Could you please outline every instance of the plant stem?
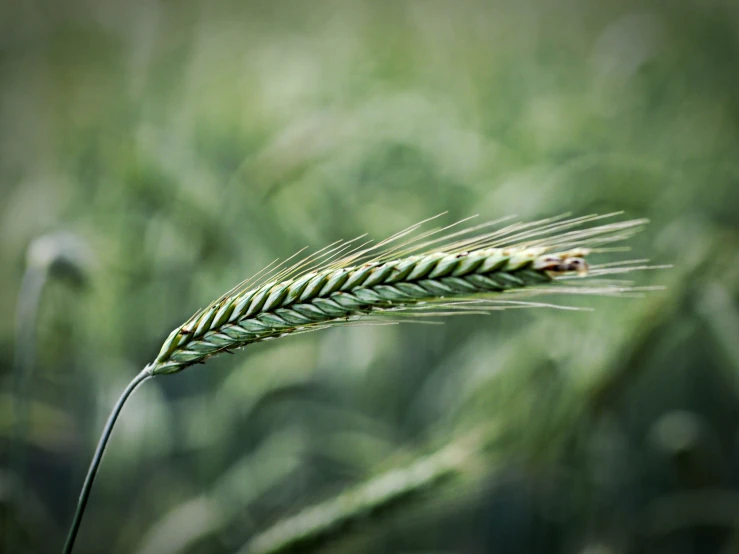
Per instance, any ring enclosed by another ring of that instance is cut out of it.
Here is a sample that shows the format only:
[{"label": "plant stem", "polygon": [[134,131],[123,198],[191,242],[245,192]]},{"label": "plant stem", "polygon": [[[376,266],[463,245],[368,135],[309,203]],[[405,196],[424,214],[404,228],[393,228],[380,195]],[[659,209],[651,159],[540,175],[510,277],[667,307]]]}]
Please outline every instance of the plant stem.
[{"label": "plant stem", "polygon": [[[23,275],[16,316],[16,346],[13,371],[13,418],[9,465],[17,481],[13,491],[16,510],[22,508],[26,486],[25,471],[26,445],[30,416],[30,388],[35,361],[36,347],[36,329],[39,304],[48,276],[47,268],[29,266]],[[5,536],[5,545],[8,552],[14,552],[17,532],[8,523]]]},{"label": "plant stem", "polygon": [[152,376],[148,365],[130,382],[116,403],[106,423],[87,473],[80,495],[72,523],[63,550],[63,554],[70,554],[72,551],[94,480],[102,459],[106,446],[111,435],[113,427],[126,401],[139,385]]}]

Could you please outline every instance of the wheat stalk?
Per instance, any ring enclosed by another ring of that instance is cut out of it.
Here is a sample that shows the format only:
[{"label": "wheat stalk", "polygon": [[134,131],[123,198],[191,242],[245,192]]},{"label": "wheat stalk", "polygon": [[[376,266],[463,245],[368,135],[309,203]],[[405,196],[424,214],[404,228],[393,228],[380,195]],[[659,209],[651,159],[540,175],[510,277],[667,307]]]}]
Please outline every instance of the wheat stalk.
[{"label": "wheat stalk", "polygon": [[[624,231],[633,231],[645,222],[640,220],[591,228],[574,233],[534,240],[536,234],[556,232],[596,218],[592,217],[540,226],[513,226],[504,233],[498,232],[475,236],[438,247],[432,251],[389,259],[387,251],[357,265],[356,260],[372,253],[377,247],[360,251],[335,263],[328,263],[313,271],[300,271],[306,262],[302,262],[257,287],[239,286],[196,314],[169,335],[149,370],[153,375],[177,372],[221,352],[278,337],[317,329],[367,316],[432,313],[440,313],[442,308],[460,311],[481,310],[481,302],[463,303],[496,293],[505,293],[550,284],[559,277],[588,274],[589,269],[584,257],[591,251],[583,245],[587,240],[600,242],[623,238]],[[557,251],[578,235],[583,235],[577,246]],[[529,236],[533,240],[505,245]]]},{"label": "wheat stalk", "polygon": [[[35,238],[29,245],[26,255],[26,268],[21,282],[16,313],[16,341],[12,375],[13,401],[10,448],[10,466],[19,483],[12,493],[17,506],[23,506],[23,496],[27,491],[25,469],[26,443],[30,421],[31,387],[36,360],[37,340],[36,325],[42,298],[48,283],[53,280],[63,280],[79,289],[88,284],[94,264],[92,253],[83,239],[69,232],[58,231]],[[6,551],[15,551],[16,534],[13,526],[8,525],[4,534]]]},{"label": "wheat stalk", "polygon": [[237,554],[274,554],[307,550],[307,546],[318,544],[321,540],[367,516],[385,512],[404,501],[415,497],[421,492],[434,488],[454,477],[461,477],[469,467],[475,463],[483,444],[483,434],[478,431],[445,446],[430,454],[418,458],[406,466],[389,470],[332,498],[277,523],[265,531],[254,536]]},{"label": "wheat stalk", "polygon": [[559,283],[577,277],[599,278],[646,268],[637,260],[595,266],[586,260],[590,255],[609,250],[603,246],[627,238],[644,226],[647,220],[635,220],[592,226],[594,222],[617,214],[569,219],[559,217],[528,223],[516,223],[484,233],[498,222],[454,230],[460,223],[414,235],[424,221],[376,245],[356,244],[357,240],[332,245],[289,266],[280,264],[241,284],[196,314],[169,335],[157,356],[127,387],[108,419],[83,486],[64,552],[71,552],[93,482],[115,422],[127,398],[143,382],[153,376],[174,373],[221,353],[257,342],[362,320],[411,318],[484,312],[515,307],[535,307],[545,305],[520,298],[543,293],[560,292],[594,294],[621,294],[635,289],[622,282],[595,280],[596,286]]}]

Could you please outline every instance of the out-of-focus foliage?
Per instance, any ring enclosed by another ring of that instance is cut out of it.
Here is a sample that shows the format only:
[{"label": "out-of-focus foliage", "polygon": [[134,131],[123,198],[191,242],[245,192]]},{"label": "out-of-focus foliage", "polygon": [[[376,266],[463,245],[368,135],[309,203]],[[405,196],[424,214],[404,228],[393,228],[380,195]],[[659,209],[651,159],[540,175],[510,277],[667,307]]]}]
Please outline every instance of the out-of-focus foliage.
[{"label": "out-of-focus foliage", "polygon": [[[97,435],[118,393],[155,354],[170,330],[227,289],[278,257],[366,232],[378,239],[446,209],[449,222],[479,212],[486,220],[515,213],[523,218],[620,210],[653,222],[633,243],[636,256],[674,264],[673,270],[639,276],[639,283],[667,286],[642,298],[574,299],[595,312],[516,311],[447,320],[445,324],[337,329],[249,347],[246,351],[146,383],[127,405],[102,466],[78,540],[78,552],[233,552],[275,522],[483,426],[498,437],[459,477],[314,546],[329,552],[734,552],[739,546],[739,77],[739,13],[732,2],[583,0],[461,2],[326,0],[310,2],[41,0],[3,3],[0,9],[0,286],[0,441],[0,520],[3,538],[18,551],[50,552],[60,548]],[[42,234],[71,232],[95,261],[73,271],[82,287],[50,270],[27,342],[15,325],[29,245]],[[12,456],[14,366],[32,370],[23,457]]]}]

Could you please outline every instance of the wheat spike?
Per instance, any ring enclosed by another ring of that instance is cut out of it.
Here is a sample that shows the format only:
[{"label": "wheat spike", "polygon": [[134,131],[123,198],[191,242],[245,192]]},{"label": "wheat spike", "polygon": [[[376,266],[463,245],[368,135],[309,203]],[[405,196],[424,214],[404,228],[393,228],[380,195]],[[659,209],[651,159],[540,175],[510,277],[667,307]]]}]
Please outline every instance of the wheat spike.
[{"label": "wheat spike", "polygon": [[[580,228],[609,214],[572,219],[555,218],[527,224],[517,223],[493,232],[478,233],[484,225],[450,233],[448,227],[420,235],[408,242],[392,247],[387,247],[417,230],[418,224],[371,248],[358,248],[337,260],[353,243],[335,244],[254,286],[245,283],[233,289],[172,332],[164,343],[156,359],[147,369],[152,375],[174,373],[219,353],[261,341],[322,328],[370,316],[406,314],[416,317],[427,314],[443,315],[501,309],[503,297],[510,307],[510,292],[552,292],[556,281],[567,277],[619,273],[635,269],[626,264],[617,268],[590,269],[586,260],[593,247],[624,239],[644,225],[644,219]],[[580,290],[591,293],[622,292],[622,288],[607,286]],[[321,257],[327,258],[319,268],[309,268]],[[428,240],[435,232],[440,238]]]}]

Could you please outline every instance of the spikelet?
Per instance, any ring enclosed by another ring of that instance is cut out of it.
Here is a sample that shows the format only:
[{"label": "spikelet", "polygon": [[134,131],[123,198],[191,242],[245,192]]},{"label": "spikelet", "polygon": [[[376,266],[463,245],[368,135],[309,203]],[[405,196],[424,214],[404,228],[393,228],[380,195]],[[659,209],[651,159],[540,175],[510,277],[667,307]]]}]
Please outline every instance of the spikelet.
[{"label": "spikelet", "polygon": [[[619,294],[630,289],[621,283],[591,281],[595,277],[624,273],[645,267],[637,260],[598,266],[590,265],[589,256],[605,251],[604,245],[626,239],[647,224],[643,219],[593,225],[597,221],[617,214],[593,215],[571,219],[562,216],[528,223],[513,223],[497,229],[501,221],[464,228],[465,220],[446,227],[425,232],[418,231],[428,220],[415,225],[371,247],[367,243],[355,245],[363,236],[348,242],[337,242],[289,267],[285,262],[239,285],[193,316],[169,335],[148,371],[153,375],[177,372],[221,352],[282,336],[311,331],[359,320],[458,314],[483,312],[511,307],[534,307],[542,304],[515,298],[553,292],[597,294]],[[589,285],[562,283],[574,277],[582,278]]]}]

